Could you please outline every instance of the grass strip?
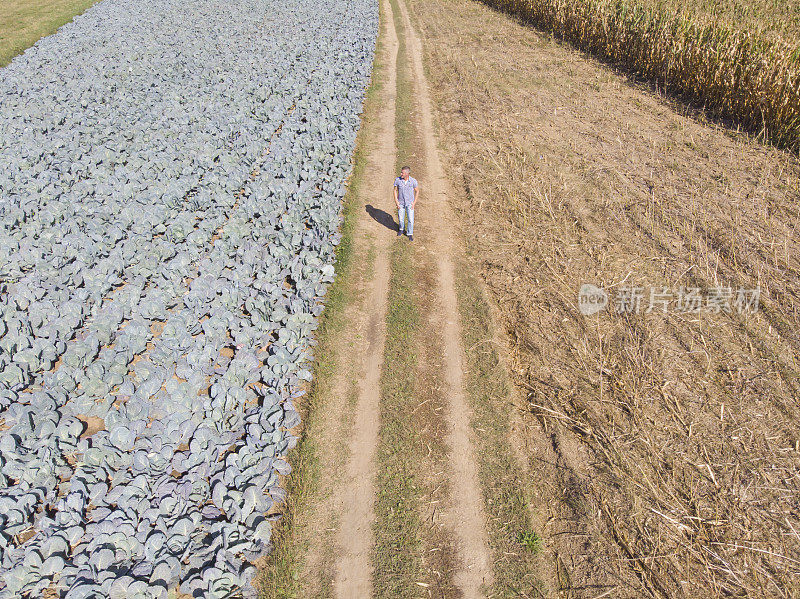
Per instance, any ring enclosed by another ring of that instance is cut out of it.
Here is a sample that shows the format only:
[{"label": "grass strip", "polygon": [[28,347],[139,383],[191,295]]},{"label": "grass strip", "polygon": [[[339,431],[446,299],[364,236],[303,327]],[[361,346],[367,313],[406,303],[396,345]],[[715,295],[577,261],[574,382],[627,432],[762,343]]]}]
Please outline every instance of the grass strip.
[{"label": "grass strip", "polygon": [[343,201],[343,217],[341,241],[337,247],[335,264],[336,278],[329,288],[325,300],[325,309],[321,316],[317,331],[313,376],[306,402],[300,408],[303,426],[297,445],[289,452],[287,459],[292,468],[292,474],[287,480],[287,494],[282,518],[273,529],[273,551],[261,566],[259,586],[260,596],[265,599],[292,599],[300,596],[302,584],[299,577],[308,547],[292,533],[297,514],[308,508],[319,490],[320,469],[319,456],[322,452],[315,430],[315,414],[319,413],[321,402],[328,396],[330,385],[342,356],[337,355],[334,341],[347,325],[346,310],[356,299],[357,272],[354,268],[354,237],[356,223],[362,212],[362,193],[368,156],[373,142],[386,70],[383,38],[379,35],[377,40],[371,80],[365,95],[361,127],[359,131],[353,157],[353,167]]},{"label": "grass strip", "polygon": [[[456,276],[457,291],[462,323],[462,341],[467,350],[468,370],[465,388],[474,411],[473,423],[478,441],[479,474],[489,519],[489,534],[494,560],[495,584],[492,597],[546,596],[546,587],[540,576],[543,538],[532,529],[529,494],[508,441],[510,415],[509,384],[491,337],[491,314],[478,282],[465,263],[460,263]],[[415,583],[427,580],[421,535],[430,533],[421,521],[419,506],[426,482],[421,475],[414,476],[415,466],[426,462],[420,438],[408,416],[415,408],[414,377],[416,354],[414,336],[407,333],[408,319],[419,320],[420,293],[413,293],[414,265],[408,263],[411,251],[407,244],[399,244],[392,259],[392,274],[384,378],[382,416],[384,420],[379,461],[379,494],[377,510],[375,580],[376,598],[415,597],[421,593]],[[404,164],[416,165],[421,158],[415,111],[411,65],[408,59],[401,13],[396,0],[390,0],[399,37],[396,113],[397,151],[397,171]],[[451,582],[443,579],[438,587],[449,596]]]},{"label": "grass strip", "polygon": [[31,46],[42,37],[49,35],[94,4],[98,0],[0,0],[0,67],[6,66],[16,56]]},{"label": "grass strip", "polygon": [[[379,435],[375,538],[372,561],[374,569],[373,586],[375,599],[402,599],[418,596],[420,589],[416,584],[424,579],[422,553],[422,522],[419,508],[424,481],[418,479],[418,468],[424,457],[420,438],[409,417],[416,405],[416,380],[418,371],[420,316],[417,298],[418,286],[414,249],[403,238],[393,249],[390,259],[391,274],[387,316],[387,333],[381,379],[381,427]],[[414,149],[420,147],[419,134],[413,117],[414,103],[412,73],[399,5],[396,0],[390,0],[398,42],[395,124],[397,157],[395,166],[397,173],[404,164],[415,165],[420,158]]]},{"label": "grass strip", "polygon": [[394,24],[398,37],[397,82],[397,92],[395,104],[396,150],[396,162],[395,166],[398,176],[402,166],[408,165],[412,167],[412,175],[421,158],[421,145],[418,141],[420,136],[415,126],[415,110],[413,90],[414,83],[411,63],[405,38],[402,17],[399,5],[396,0],[390,0],[393,13]]},{"label": "grass strip", "polygon": [[387,333],[381,381],[381,426],[379,437],[375,540],[373,555],[374,574],[373,585],[375,599],[392,599],[414,597],[418,592],[415,582],[422,580],[422,574],[419,503],[420,485],[416,480],[421,451],[418,437],[409,416],[415,406],[415,387],[418,353],[416,349],[420,320],[416,299],[417,291],[414,269],[413,250],[407,243],[399,243],[394,247],[391,257],[391,273],[387,322]]}]

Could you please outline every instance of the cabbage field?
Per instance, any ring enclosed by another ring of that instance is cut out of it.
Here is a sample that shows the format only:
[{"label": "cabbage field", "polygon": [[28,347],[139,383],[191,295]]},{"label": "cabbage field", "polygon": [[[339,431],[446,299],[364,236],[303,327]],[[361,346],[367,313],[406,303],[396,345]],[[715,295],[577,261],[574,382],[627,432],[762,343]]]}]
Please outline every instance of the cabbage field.
[{"label": "cabbage field", "polygon": [[254,560],[269,550],[272,506],[283,498],[278,477],[289,470],[283,458],[294,440],[288,430],[299,422],[293,403],[309,379],[312,335],[333,270],[344,193],[377,33],[378,9],[375,0],[103,0],[52,36],[43,39],[0,72],[0,515],[0,597],[166,597],[172,589],[198,597],[253,596]]}]

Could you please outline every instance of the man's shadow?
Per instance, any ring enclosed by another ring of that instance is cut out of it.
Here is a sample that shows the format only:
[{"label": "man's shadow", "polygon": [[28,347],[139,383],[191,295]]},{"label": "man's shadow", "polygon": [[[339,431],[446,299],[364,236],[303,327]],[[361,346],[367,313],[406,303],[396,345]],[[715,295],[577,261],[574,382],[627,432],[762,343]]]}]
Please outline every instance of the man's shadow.
[{"label": "man's shadow", "polygon": [[391,215],[385,211],[368,204],[366,208],[367,213],[377,222],[389,229],[393,231],[397,231],[399,225],[396,223]]}]

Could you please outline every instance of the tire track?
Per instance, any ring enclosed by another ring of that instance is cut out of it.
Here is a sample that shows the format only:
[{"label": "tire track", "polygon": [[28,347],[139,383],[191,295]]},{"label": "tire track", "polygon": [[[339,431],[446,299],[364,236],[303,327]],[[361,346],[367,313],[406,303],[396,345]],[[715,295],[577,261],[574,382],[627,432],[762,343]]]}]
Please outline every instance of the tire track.
[{"label": "tire track", "polygon": [[437,258],[438,278],[435,291],[438,301],[433,329],[441,332],[444,349],[444,392],[446,397],[449,457],[451,501],[443,516],[444,522],[454,535],[458,562],[454,574],[454,583],[466,599],[486,596],[493,579],[484,506],[472,436],[471,413],[463,388],[464,380],[464,352],[461,344],[458,306],[455,288],[453,256],[456,246],[452,231],[454,218],[448,203],[448,185],[438,153],[433,121],[431,101],[422,61],[422,43],[411,23],[404,0],[398,0],[401,12],[403,27],[410,55],[406,57],[412,68],[419,113],[422,149],[429,179],[425,196],[425,205],[438,224],[435,234],[430,235],[429,247]]},{"label": "tire track", "polygon": [[[334,597],[361,599],[372,595],[371,552],[373,541],[372,527],[374,520],[376,457],[380,419],[380,381],[386,335],[386,318],[389,288],[389,251],[392,241],[380,224],[372,219],[362,219],[366,226],[357,234],[364,242],[364,237],[371,238],[374,255],[372,278],[367,281],[364,290],[365,308],[358,328],[363,331],[363,365],[359,379],[353,429],[356,433],[350,436],[349,456],[341,483],[340,525],[337,536],[338,553],[335,566]],[[383,94],[384,100],[378,119],[379,135],[371,152],[364,179],[369,182],[364,191],[365,198],[377,198],[391,191],[385,183],[390,180],[395,159],[395,136],[394,131],[396,72],[398,41],[394,26],[391,6],[384,0],[386,50],[389,57]]]}]

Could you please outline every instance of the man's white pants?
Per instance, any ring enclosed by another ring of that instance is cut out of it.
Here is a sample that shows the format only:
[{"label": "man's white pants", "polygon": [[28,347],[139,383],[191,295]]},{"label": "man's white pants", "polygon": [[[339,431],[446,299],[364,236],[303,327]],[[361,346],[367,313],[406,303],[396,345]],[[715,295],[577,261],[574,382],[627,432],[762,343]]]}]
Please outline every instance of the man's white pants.
[{"label": "man's white pants", "polygon": [[409,236],[413,235],[414,215],[414,209],[409,206],[401,206],[398,211],[399,217],[399,230],[402,232],[404,229],[405,217],[407,212],[408,218],[408,226],[406,232]]}]

